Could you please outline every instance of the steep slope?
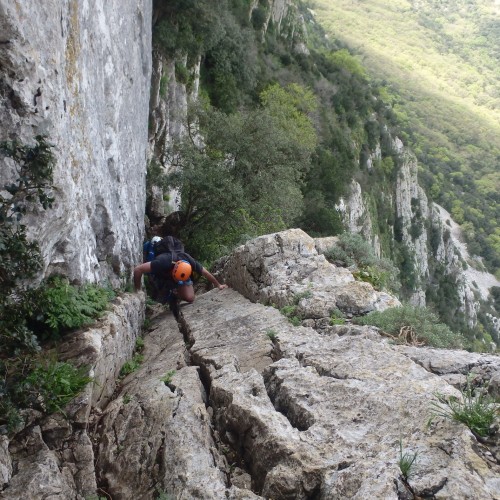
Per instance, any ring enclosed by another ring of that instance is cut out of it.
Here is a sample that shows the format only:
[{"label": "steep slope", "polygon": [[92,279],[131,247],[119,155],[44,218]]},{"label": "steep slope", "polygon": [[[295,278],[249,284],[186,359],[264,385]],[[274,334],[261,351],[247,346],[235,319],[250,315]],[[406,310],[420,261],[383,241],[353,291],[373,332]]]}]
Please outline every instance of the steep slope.
[{"label": "steep slope", "polygon": [[500,102],[498,98],[498,67],[500,63],[498,21],[499,3],[489,0],[476,0],[472,2],[399,1],[391,2],[380,0],[356,1],[341,0],[333,2],[319,0],[311,3],[316,18],[332,38],[346,44],[359,54],[373,79],[386,87],[390,99],[405,130],[405,141],[416,153],[422,168],[421,180],[434,199],[448,210],[456,222],[462,224],[471,254],[481,255],[494,273],[500,265],[500,248],[498,244],[498,213],[499,171],[498,166],[500,123]]},{"label": "steep slope", "polygon": [[[188,118],[189,103],[209,98],[213,106],[238,116],[242,109],[258,109],[260,105],[256,100],[257,90],[277,81],[284,87],[292,81],[313,90],[319,109],[310,116],[316,128],[318,144],[307,173],[300,185],[303,196],[303,212],[295,223],[310,234],[325,235],[337,234],[344,229],[363,234],[378,254],[392,259],[401,270],[402,287],[401,298],[418,305],[435,307],[444,321],[457,330],[467,330],[475,349],[490,349],[490,340],[498,341],[498,332],[485,314],[498,314],[492,309],[484,310],[480,303],[488,290],[478,293],[477,286],[463,274],[464,268],[478,266],[478,260],[468,258],[447,235],[447,222],[434,215],[431,199],[419,185],[427,170],[408,149],[400,137],[410,138],[401,130],[398,103],[390,105],[391,99],[386,90],[370,82],[362,65],[335,40],[326,40],[311,11],[301,10],[292,2],[252,5],[247,15],[222,4],[214,12],[206,2],[200,2],[200,11],[178,10],[171,6],[166,27],[175,28],[179,46],[164,48],[160,36],[155,45],[150,137],[153,154],[149,177],[147,213],[155,227],[151,230],[163,232],[186,230],[179,222],[183,215],[182,199],[178,192],[163,193],[170,188],[162,173],[173,172],[181,164],[168,153],[172,145],[186,137],[189,123],[192,129],[196,119]],[[239,231],[217,219],[217,224],[207,229],[199,223],[190,233],[204,234],[193,251],[209,260],[220,255],[211,251],[218,243],[207,245],[218,233],[221,237],[220,247],[227,248],[249,236],[259,234],[259,220]],[[202,24],[201,45],[207,46],[195,50],[186,42],[203,12],[216,18],[209,28]],[[210,130],[200,130],[210,150],[216,151],[220,145],[210,141]],[[162,12],[159,8],[154,30],[162,32]],[[244,36],[234,39],[234,23],[240,23]],[[220,154],[231,158],[238,150],[238,144]],[[487,283],[499,286],[499,282],[490,276]],[[222,101],[221,94],[227,92],[231,99]],[[244,148],[261,146],[250,142]],[[232,240],[226,238],[229,230],[234,235]],[[188,246],[193,243],[186,232]]]}]

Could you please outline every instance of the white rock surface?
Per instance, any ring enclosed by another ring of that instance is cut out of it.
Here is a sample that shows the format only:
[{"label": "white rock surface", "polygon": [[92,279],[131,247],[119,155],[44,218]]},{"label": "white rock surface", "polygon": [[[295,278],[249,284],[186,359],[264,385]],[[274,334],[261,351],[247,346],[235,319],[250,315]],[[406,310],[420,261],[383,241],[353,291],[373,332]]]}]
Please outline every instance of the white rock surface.
[{"label": "white rock surface", "polygon": [[[34,213],[27,219],[32,235],[41,243],[45,273],[57,271],[79,281],[95,281],[109,279],[117,284],[122,274],[127,274],[140,257],[144,215],[149,90],[151,71],[151,0],[98,0],[72,1],[55,0],[26,2],[17,0],[0,0],[0,58],[2,65],[3,90],[0,99],[0,140],[18,139],[31,144],[35,135],[44,133],[55,147],[57,162],[54,178],[56,203],[53,209],[40,213]],[[0,175],[2,183],[8,181],[6,169],[2,168]]]}]

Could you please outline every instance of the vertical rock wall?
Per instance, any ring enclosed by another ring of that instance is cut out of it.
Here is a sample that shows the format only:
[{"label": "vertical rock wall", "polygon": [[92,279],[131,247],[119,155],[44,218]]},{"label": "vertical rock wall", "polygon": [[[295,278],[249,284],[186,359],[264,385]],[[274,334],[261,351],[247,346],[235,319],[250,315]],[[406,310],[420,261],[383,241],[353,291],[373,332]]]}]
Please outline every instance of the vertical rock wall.
[{"label": "vertical rock wall", "polygon": [[[144,217],[149,88],[151,72],[151,0],[53,0],[26,2],[18,0],[0,0],[0,140],[19,139],[29,144],[37,133],[46,135],[55,148],[57,163],[54,178],[56,202],[53,209],[40,213],[32,213],[27,218],[31,233],[40,243],[44,260],[44,273],[61,272],[78,281],[109,279],[114,285],[139,260]],[[9,179],[2,167],[0,178],[2,184]]]}]

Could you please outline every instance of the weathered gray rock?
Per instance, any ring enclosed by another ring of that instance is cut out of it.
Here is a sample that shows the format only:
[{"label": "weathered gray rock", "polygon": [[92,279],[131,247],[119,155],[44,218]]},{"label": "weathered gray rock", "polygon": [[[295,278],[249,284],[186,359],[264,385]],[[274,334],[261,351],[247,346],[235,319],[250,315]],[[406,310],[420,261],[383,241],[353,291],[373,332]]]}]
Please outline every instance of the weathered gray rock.
[{"label": "weathered gray rock", "polygon": [[500,397],[500,372],[499,357],[496,355],[473,353],[459,350],[451,351],[439,349],[425,348],[420,348],[408,346],[400,346],[399,349],[417,363],[427,370],[444,378],[450,383],[456,387],[463,386],[467,381],[467,376],[471,376],[475,385],[489,385],[489,392],[496,397]]},{"label": "weathered gray rock", "polygon": [[[110,279],[116,286],[138,260],[143,237],[149,89],[151,72],[151,0],[67,2],[60,0],[26,2],[7,0],[0,0],[0,51],[2,91],[0,95],[0,140],[15,139],[31,144],[36,134],[48,135],[48,141],[54,144],[57,166],[54,172],[55,202],[53,209],[30,214],[26,220],[32,234],[41,244],[45,273],[58,272],[78,281],[94,281]],[[11,171],[3,165],[0,171],[0,184],[10,180]]]},{"label": "weathered gray rock", "polygon": [[11,499],[28,498],[32,500],[49,498],[72,499],[81,499],[96,493],[97,486],[94,462],[95,458],[91,433],[101,407],[107,404],[117,385],[118,374],[122,365],[131,355],[144,318],[144,293],[119,297],[108,314],[100,321],[100,325],[74,333],[60,346],[60,359],[70,361],[79,366],[87,366],[95,381],[87,385],[86,389],[65,408],[65,415],[59,413],[43,418],[39,414],[27,412],[26,427],[9,441],[2,436],[0,451],[0,467],[3,488],[0,493],[0,498]]},{"label": "weathered gray rock", "polygon": [[400,304],[396,298],[384,292],[375,291],[369,283],[355,281],[351,272],[346,269],[337,267],[327,261],[325,257],[317,253],[315,240],[298,228],[256,238],[239,247],[226,259],[221,262],[219,271],[222,277],[235,289],[251,300],[267,304],[273,304],[280,308],[286,305],[298,304],[297,313],[303,318],[314,318],[329,317],[332,311],[338,308],[348,314],[364,314],[374,310],[383,310]]},{"label": "weathered gray rock", "polygon": [[398,346],[392,345],[366,327],[357,327],[356,335],[322,336],[310,328],[294,327],[274,308],[250,303],[232,290],[215,291],[198,298],[195,304],[185,309],[185,328],[193,344],[192,352],[211,388],[210,395],[217,430],[225,443],[238,453],[240,462],[252,476],[252,489],[266,498],[403,498],[410,494],[404,485],[398,465],[400,439],[406,452],[419,454],[410,484],[416,495],[447,499],[464,498],[495,499],[500,486],[499,465],[486,459],[487,454],[466,426],[439,418],[429,427],[430,405],[435,392],[458,396],[457,391],[445,381],[416,363]]}]

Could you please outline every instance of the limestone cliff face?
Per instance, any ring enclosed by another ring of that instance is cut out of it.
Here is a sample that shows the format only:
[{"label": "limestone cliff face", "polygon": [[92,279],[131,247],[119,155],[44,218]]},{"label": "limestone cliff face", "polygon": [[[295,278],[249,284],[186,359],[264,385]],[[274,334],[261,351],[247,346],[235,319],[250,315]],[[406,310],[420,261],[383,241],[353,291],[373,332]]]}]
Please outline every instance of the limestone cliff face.
[{"label": "limestone cliff face", "polygon": [[[487,301],[491,286],[500,286],[500,282],[491,274],[474,269],[478,264],[469,255],[459,227],[451,218],[450,214],[440,206],[429,202],[424,191],[419,185],[417,160],[404,146],[399,139],[393,139],[393,150],[399,153],[401,162],[394,188],[394,195],[382,192],[378,195],[384,197],[384,204],[394,210],[395,223],[392,237],[403,244],[407,251],[407,256],[414,274],[414,289],[409,298],[412,304],[426,306],[426,290],[430,282],[445,278],[456,283],[455,289],[458,295],[457,312],[463,314],[470,328],[476,325],[480,301]],[[344,223],[348,231],[360,234],[367,240],[371,242],[376,252],[380,254],[380,239],[376,229],[378,221],[374,220],[369,208],[369,200],[358,182],[352,181],[348,195],[336,207],[342,214]],[[369,171],[373,166],[373,158],[378,158],[377,150],[369,157],[366,167]]]},{"label": "limestone cliff face", "polygon": [[[44,134],[55,147],[57,162],[54,178],[56,203],[53,209],[39,214],[33,212],[28,219],[32,235],[40,242],[44,263],[44,273],[59,272],[79,281],[108,279],[115,284],[138,260],[143,231],[147,142],[148,107],[151,67],[151,0],[84,0],[55,0],[28,2],[13,0],[0,0],[0,60],[1,140],[19,139],[28,144],[36,134]],[[8,180],[2,167],[1,183]]]},{"label": "limestone cliff face", "polygon": [[417,173],[418,166],[416,158],[408,152],[403,152],[402,157],[402,165],[397,177],[396,188],[396,214],[401,232],[400,237],[402,242],[408,250],[409,256],[412,260],[413,268],[416,276],[415,281],[415,288],[410,299],[414,305],[425,306],[425,288],[428,276],[428,261],[427,234],[425,228],[425,222],[428,218],[428,201],[424,191],[418,184]]}]

